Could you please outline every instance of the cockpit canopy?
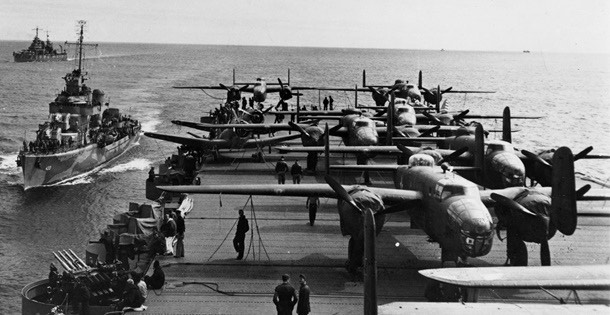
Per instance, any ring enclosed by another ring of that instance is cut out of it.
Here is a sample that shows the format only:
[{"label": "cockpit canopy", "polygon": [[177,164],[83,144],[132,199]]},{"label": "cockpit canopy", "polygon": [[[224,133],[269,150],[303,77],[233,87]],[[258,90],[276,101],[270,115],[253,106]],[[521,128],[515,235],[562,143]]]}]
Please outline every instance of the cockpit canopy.
[{"label": "cockpit canopy", "polygon": [[464,183],[460,182],[459,183],[442,180],[437,183],[435,190],[436,195],[442,200],[455,196],[469,196],[479,198],[479,193],[478,188],[474,185],[468,185]]},{"label": "cockpit canopy", "polygon": [[370,121],[366,120],[355,120],[354,122],[354,126],[357,127],[365,127],[370,125]]},{"label": "cockpit canopy", "polygon": [[396,108],[396,112],[398,116],[399,115],[403,113],[410,113],[414,111],[412,107],[405,104],[405,106],[401,106]]},{"label": "cockpit canopy", "polygon": [[434,158],[429,155],[423,154],[413,154],[409,159],[408,164],[410,167],[419,166],[426,166],[433,167],[435,164]]},{"label": "cockpit canopy", "polygon": [[504,141],[500,141],[496,140],[497,141],[490,141],[490,142],[486,144],[487,148],[486,150],[486,154],[490,154],[491,152],[498,151],[504,151],[513,152],[514,148],[512,144],[508,142]]}]

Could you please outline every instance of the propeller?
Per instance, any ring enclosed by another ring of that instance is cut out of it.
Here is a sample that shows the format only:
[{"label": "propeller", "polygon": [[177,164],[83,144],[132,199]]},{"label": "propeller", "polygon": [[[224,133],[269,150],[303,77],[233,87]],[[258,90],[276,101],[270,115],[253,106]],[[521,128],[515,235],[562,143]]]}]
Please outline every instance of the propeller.
[{"label": "propeller", "polygon": [[421,133],[419,137],[429,137],[434,133],[440,130],[440,126],[438,125],[434,127],[427,130],[422,133]]},{"label": "propeller", "polygon": [[357,210],[361,212],[363,212],[363,211],[355,202],[349,193],[345,190],[341,184],[340,184],[333,178],[329,175],[325,175],[325,180],[328,185],[336,192],[339,198],[340,199],[349,204]]},{"label": "propeller", "polygon": [[262,111],[263,114],[265,114],[270,111],[270,110],[274,108],[274,106],[270,106],[270,107]]},{"label": "propeller", "polygon": [[529,151],[525,150],[521,150],[521,153],[529,159],[530,159],[539,163],[545,167],[548,168],[552,168],[551,164],[550,164],[539,156]]},{"label": "propeller", "polygon": [[331,129],[330,127],[329,133],[331,133],[331,134],[337,131],[343,127],[341,126],[343,125],[339,124],[335,126],[334,125]]},{"label": "propeller", "polygon": [[585,185],[576,191],[576,200],[582,199],[585,194],[591,189],[591,185],[587,184]]},{"label": "propeller", "polygon": [[421,113],[431,121],[438,125],[443,125],[445,124],[441,121],[435,116],[431,114],[427,111],[424,111]]},{"label": "propeller", "polygon": [[414,153],[413,151],[409,149],[405,146],[404,145],[399,143],[399,144],[396,145],[399,150],[405,155],[408,157],[412,156]]},{"label": "propeller", "polygon": [[593,148],[591,145],[580,152],[574,155],[574,161],[575,161],[579,159],[583,158],[589,154],[593,149]]},{"label": "propeller", "polygon": [[501,205],[509,209],[524,213],[530,215],[534,217],[538,217],[538,215],[532,212],[526,208],[515,201],[509,198],[499,194],[495,193],[491,193],[490,197],[496,202]]},{"label": "propeller", "polygon": [[456,115],[453,116],[453,121],[458,122],[464,119],[465,116],[469,113],[469,109],[465,110]]},{"label": "propeller", "polygon": [[408,135],[404,133],[395,126],[393,128],[394,133],[398,134],[401,137],[405,138],[409,138],[409,136]]},{"label": "propeller", "polygon": [[281,99],[283,100],[287,100],[292,98],[293,94],[289,86],[284,86],[284,85],[280,78],[278,78],[278,81],[280,85],[281,89],[279,93]]},{"label": "propeller", "polygon": [[296,130],[297,131],[303,135],[308,138],[311,138],[311,135],[306,131],[299,125],[291,121],[288,122],[288,123],[292,129]]},{"label": "propeller", "polygon": [[[539,242],[541,246],[540,250],[541,260],[541,265],[548,266],[551,264],[550,251],[548,243],[549,224],[550,222],[549,216],[537,213],[534,213],[515,201],[500,194],[493,193],[489,196],[499,204],[508,209],[514,213],[521,213],[532,217],[536,220],[534,225],[527,225],[531,228],[540,232],[544,231],[544,234],[537,238],[536,242]],[[527,250],[518,254],[514,257],[519,265],[522,264],[527,265]],[[516,236],[512,242],[518,242],[514,247],[519,247],[523,246],[524,250],[524,241],[520,236]],[[520,223],[516,222],[512,225],[520,225]],[[509,216],[514,217],[514,214]]]},{"label": "propeller", "polygon": [[463,147],[453,152],[442,159],[437,163],[440,164],[441,164],[445,162],[448,162],[455,159],[460,156],[464,153],[468,151],[469,148],[467,147]]},{"label": "propeller", "polygon": [[228,87],[225,85],[221,83],[218,85],[227,91],[227,101],[231,101],[240,100],[241,98],[241,92],[248,88],[250,86],[247,84],[239,88],[235,86]]}]

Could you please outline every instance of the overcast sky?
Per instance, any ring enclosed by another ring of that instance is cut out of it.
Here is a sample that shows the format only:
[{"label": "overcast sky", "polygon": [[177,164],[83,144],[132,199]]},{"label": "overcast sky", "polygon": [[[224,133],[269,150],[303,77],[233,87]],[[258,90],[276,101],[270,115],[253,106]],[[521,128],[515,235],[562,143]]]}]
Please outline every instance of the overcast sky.
[{"label": "overcast sky", "polygon": [[558,0],[418,0],[375,1],[355,0],[233,0],[198,1],[174,0],[170,1],[152,0],[0,0],[0,40],[31,40],[34,34],[33,28],[38,26],[50,32],[51,40],[58,41],[73,40],[77,20],[88,20],[87,39],[92,42],[125,42],[289,46],[425,49],[511,51],[599,52],[610,53],[610,0],[584,0],[580,1]]}]

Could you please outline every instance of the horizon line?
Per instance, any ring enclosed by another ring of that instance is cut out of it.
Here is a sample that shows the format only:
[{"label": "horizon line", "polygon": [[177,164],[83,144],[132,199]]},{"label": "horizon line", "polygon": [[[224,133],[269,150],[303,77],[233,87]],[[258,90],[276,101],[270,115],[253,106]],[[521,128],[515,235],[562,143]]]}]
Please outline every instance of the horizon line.
[{"label": "horizon line", "polygon": [[[479,52],[514,53],[541,53],[577,54],[610,54],[610,51],[605,52],[560,51],[532,50],[527,49],[521,50],[481,50],[473,49],[469,50],[461,49],[453,49],[437,48],[433,49],[429,48],[408,48],[386,47],[351,47],[329,46],[297,46],[275,45],[240,44],[225,44],[203,43],[192,43],[150,42],[144,42],[96,41],[96,43],[119,44],[140,44],[163,45],[178,45],[201,46],[220,46],[243,47],[269,47],[292,48],[311,48],[334,49],[359,49],[382,50],[395,50],[418,51],[458,52]],[[12,39],[0,39],[0,41],[29,42],[32,40]]]}]

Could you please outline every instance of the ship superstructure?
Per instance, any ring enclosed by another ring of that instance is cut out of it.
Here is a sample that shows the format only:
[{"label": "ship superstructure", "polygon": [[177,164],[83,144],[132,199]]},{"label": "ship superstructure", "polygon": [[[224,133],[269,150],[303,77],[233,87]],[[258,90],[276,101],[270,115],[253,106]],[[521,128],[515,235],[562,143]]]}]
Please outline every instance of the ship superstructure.
[{"label": "ship superstructure", "polygon": [[38,31],[40,30],[37,26],[36,30],[36,34],[32,42],[28,48],[23,50],[19,52],[13,52],[14,62],[31,62],[38,61],[42,62],[51,61],[67,61],[67,53],[61,45],[59,45],[59,50],[55,49],[53,44],[50,40],[47,31],[47,37],[46,41],[42,40],[38,36]]}]

